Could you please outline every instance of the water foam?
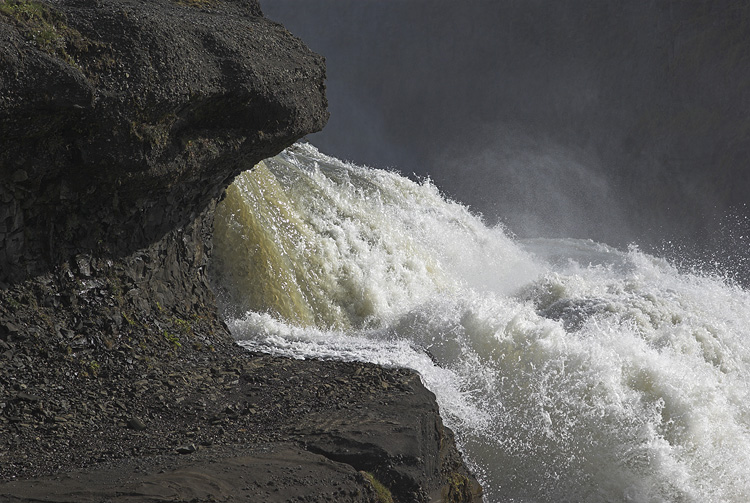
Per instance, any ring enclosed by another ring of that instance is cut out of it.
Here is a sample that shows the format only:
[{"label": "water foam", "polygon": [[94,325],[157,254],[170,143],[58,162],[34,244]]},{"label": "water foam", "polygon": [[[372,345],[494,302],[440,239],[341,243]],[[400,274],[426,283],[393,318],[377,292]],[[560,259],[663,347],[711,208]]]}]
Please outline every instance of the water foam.
[{"label": "water foam", "polygon": [[590,241],[554,240],[513,241],[501,228],[488,228],[464,206],[445,200],[430,181],[414,182],[391,172],[360,167],[321,154],[308,144],[295,146],[238,179],[217,214],[215,275],[223,293],[232,331],[246,347],[290,356],[361,360],[416,369],[436,395],[447,424],[454,429],[467,458],[485,487],[488,501],[746,501],[750,499],[750,307],[750,294],[714,278],[681,274],[667,262],[634,249],[623,252]]}]

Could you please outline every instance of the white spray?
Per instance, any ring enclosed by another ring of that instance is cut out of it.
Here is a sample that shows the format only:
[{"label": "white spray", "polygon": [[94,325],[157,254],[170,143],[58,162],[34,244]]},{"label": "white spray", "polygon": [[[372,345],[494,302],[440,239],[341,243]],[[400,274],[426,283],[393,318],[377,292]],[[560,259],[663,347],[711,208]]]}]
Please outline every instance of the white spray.
[{"label": "white spray", "polygon": [[320,154],[314,147],[301,143],[238,178],[217,214],[215,276],[221,286],[232,331],[241,343],[251,348],[289,356],[361,360],[416,369],[436,396],[447,424],[456,431],[461,448],[485,488],[487,501],[521,501],[746,502],[750,495],[750,293],[716,279],[679,273],[666,262],[633,249],[623,252],[588,241],[562,239],[514,242],[501,228],[489,228],[463,206],[445,199],[428,180],[417,184],[391,172],[360,167]]}]

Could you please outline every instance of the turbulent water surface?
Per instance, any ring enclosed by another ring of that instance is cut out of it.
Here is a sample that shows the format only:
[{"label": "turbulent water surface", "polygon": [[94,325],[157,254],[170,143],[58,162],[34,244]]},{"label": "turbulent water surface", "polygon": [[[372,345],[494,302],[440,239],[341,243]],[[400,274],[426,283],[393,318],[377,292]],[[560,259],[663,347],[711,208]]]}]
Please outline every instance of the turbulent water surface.
[{"label": "turbulent water surface", "polygon": [[589,241],[568,239],[517,241],[501,228],[489,228],[464,206],[444,199],[430,181],[414,182],[391,172],[360,167],[321,154],[311,145],[299,144],[238,177],[216,213],[214,273],[234,336],[250,349],[292,356],[361,360],[416,369],[436,396],[446,423],[454,430],[463,453],[485,488],[487,501],[562,502],[750,502],[750,293],[721,279],[681,273],[664,260],[640,252],[636,247],[623,252]]}]

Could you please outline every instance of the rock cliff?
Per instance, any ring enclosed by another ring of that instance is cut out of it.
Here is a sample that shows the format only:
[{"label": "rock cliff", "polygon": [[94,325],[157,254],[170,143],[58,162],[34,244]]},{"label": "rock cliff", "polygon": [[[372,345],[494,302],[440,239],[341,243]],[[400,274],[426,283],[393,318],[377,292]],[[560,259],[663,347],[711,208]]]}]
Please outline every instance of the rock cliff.
[{"label": "rock cliff", "polygon": [[50,270],[80,253],[117,259],[162,240],[167,233],[192,225],[237,173],[280,150],[304,134],[321,129],[327,120],[323,61],[280,26],[261,18],[258,2],[234,1],[63,1],[51,3],[8,1],[2,8],[0,60],[0,133],[3,139],[0,155],[0,223],[0,280],[17,281]]},{"label": "rock cliff", "polygon": [[[238,173],[324,126],[327,119],[323,59],[277,24],[263,18],[257,0],[7,0],[0,5],[0,361],[0,479],[0,493],[13,501],[33,500],[47,479],[23,480],[80,469],[58,499],[86,500],[80,491],[94,491],[85,475],[112,471],[111,488],[127,487],[131,499],[166,498],[165,494],[138,493],[133,484],[173,488],[173,479],[144,480],[160,469],[185,481],[183,470],[203,472],[205,484],[191,495],[171,495],[172,500],[223,498],[228,501],[249,501],[257,496],[209,471],[219,460],[226,471],[261,458],[274,467],[267,483],[297,487],[309,501],[322,501],[323,489],[305,485],[307,478],[283,475],[295,463],[312,470],[306,477],[326,477],[332,501],[375,501],[372,477],[383,480],[399,501],[426,501],[430,496],[456,502],[479,498],[479,487],[463,466],[448,429],[443,429],[434,400],[412,373],[362,365],[289,361],[248,354],[235,345],[218,315],[207,276],[214,208],[224,189]],[[363,423],[371,424],[385,444],[357,439]],[[285,501],[292,493],[266,491],[265,501]],[[395,445],[387,428],[401,432],[405,444]],[[340,413],[336,427],[319,420]],[[287,384],[297,379],[301,385],[291,396]],[[403,404],[388,410],[388,399]]]}]

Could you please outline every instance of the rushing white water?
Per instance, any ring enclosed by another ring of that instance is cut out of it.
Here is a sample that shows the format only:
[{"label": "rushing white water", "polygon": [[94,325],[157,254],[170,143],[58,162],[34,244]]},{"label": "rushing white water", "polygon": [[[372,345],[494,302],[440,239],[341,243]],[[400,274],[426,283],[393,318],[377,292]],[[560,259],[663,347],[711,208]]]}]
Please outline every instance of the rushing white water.
[{"label": "rushing white water", "polygon": [[665,261],[631,249],[625,252],[585,240],[514,240],[500,228],[488,228],[465,207],[445,199],[429,181],[416,183],[391,172],[355,166],[321,154],[312,146],[301,143],[237,178],[217,212],[214,267],[234,335],[248,348],[303,358],[314,357],[361,360],[416,369],[437,397],[446,423],[455,431],[462,451],[485,488],[486,501],[581,502],[748,502],[750,494],[750,293],[718,279],[680,273]]}]

